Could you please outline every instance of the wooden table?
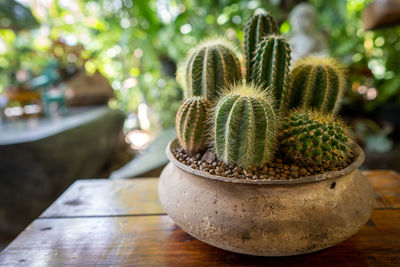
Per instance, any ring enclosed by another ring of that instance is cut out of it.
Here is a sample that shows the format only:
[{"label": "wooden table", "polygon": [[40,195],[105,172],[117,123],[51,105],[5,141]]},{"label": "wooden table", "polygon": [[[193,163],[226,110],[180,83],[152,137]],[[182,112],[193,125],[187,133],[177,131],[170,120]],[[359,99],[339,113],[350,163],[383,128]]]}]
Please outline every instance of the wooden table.
[{"label": "wooden table", "polygon": [[199,266],[203,265],[230,266],[251,266],[271,264],[275,265],[350,266],[400,266],[400,175],[390,171],[374,171],[365,173],[376,192],[377,205],[368,223],[356,235],[336,246],[322,251],[306,255],[287,257],[257,257],[228,252],[211,246],[197,240],[180,230],[161,209],[157,194],[157,178],[147,178],[128,180],[81,180],[76,182],[37,219],[28,226],[0,255],[0,266],[20,265],[33,266],[57,266],[64,265],[87,266],[116,266],[133,266],[137,265],[150,266]]}]

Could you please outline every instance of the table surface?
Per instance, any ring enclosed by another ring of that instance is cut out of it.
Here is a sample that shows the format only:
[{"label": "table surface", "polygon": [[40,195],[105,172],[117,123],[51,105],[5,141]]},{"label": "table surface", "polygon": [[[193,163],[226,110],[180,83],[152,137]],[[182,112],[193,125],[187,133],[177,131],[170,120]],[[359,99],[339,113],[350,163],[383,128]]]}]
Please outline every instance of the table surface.
[{"label": "table surface", "polygon": [[275,265],[358,266],[400,266],[400,174],[390,171],[371,171],[364,173],[375,190],[377,203],[371,218],[365,226],[353,237],[333,247],[317,252],[305,255],[286,257],[257,257],[234,253],[213,247],[195,239],[179,229],[162,210],[157,195],[157,178],[143,178],[128,180],[80,180],[76,182],[37,219],[30,224],[0,255],[0,266],[12,266],[20,264],[26,266],[58,266],[63,265],[86,266],[116,266],[200,266],[204,265],[211,266],[254,266],[271,264]]}]

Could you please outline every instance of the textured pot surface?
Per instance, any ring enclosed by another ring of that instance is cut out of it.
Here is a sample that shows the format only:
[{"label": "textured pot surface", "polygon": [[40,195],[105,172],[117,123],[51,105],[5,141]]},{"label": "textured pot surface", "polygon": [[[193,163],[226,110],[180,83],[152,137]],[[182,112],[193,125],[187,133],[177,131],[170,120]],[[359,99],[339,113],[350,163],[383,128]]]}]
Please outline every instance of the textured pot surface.
[{"label": "textured pot surface", "polygon": [[[332,246],[348,238],[354,234],[366,223],[370,216],[374,205],[374,192],[367,181],[358,169],[363,159],[362,151],[358,148],[355,162],[343,171],[331,172],[326,175],[311,176],[297,182],[289,181],[249,181],[220,177],[209,177],[201,171],[193,171],[183,170],[170,151],[176,144],[175,140],[167,149],[167,153],[172,162],[168,164],[160,176],[159,185],[159,193],[161,204],[172,220],[186,232],[200,240],[220,248],[236,252],[254,255],[275,256],[292,255],[312,252]],[[231,182],[227,180],[236,180]]]}]

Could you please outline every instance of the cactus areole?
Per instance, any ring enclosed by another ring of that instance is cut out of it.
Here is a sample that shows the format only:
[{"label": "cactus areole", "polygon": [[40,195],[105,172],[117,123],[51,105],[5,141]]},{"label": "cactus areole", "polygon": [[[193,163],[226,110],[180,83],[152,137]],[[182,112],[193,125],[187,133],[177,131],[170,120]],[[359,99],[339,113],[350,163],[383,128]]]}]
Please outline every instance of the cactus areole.
[{"label": "cactus areole", "polygon": [[217,157],[222,160],[227,164],[233,164],[242,167],[248,167],[261,165],[273,157],[276,126],[276,114],[273,107],[273,102],[272,98],[253,85],[240,84],[232,87],[230,91],[224,94],[219,101],[215,109],[214,126],[213,132]]},{"label": "cactus areole", "polygon": [[218,98],[222,89],[229,84],[232,84],[238,82],[242,79],[240,64],[236,54],[234,46],[228,42],[221,39],[217,39],[204,42],[199,45],[190,52],[185,64],[183,67],[185,72],[184,79],[186,97],[197,96],[202,96],[211,101],[212,102]]}]

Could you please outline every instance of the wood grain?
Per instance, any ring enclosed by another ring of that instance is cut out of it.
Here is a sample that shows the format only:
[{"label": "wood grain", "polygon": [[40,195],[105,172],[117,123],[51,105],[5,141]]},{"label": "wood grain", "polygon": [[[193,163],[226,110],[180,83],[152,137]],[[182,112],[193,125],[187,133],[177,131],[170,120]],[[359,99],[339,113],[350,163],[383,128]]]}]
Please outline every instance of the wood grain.
[{"label": "wood grain", "polygon": [[90,218],[38,219],[27,228],[22,235],[0,254],[0,266],[15,265],[19,263],[29,266],[55,266],[66,265],[85,266],[108,265],[129,266],[198,266],[203,265],[214,266],[221,265],[242,266],[247,263],[250,267],[269,264],[306,266],[311,264],[315,266],[330,266],[334,265],[353,266],[400,265],[400,212],[394,213],[390,210],[375,210],[369,223],[361,229],[359,233],[346,241],[334,247],[315,253],[299,256],[275,258],[249,256],[228,252],[208,245],[191,237],[178,228],[166,215],[160,216],[142,216]]},{"label": "wood grain", "polygon": [[86,180],[78,180],[52,204],[39,218],[60,217],[74,217],[95,216],[97,217],[108,216],[139,215],[148,214],[164,214],[159,201],[157,188],[158,178],[138,178],[131,180],[110,180],[106,179]]},{"label": "wood grain", "polygon": [[[136,179],[120,180],[97,179],[95,180],[81,180],[77,181],[50,206],[40,217],[43,218],[58,217],[111,216],[136,215],[153,214],[164,214],[158,199],[157,186],[158,178],[134,178]],[[400,175],[392,171],[369,171],[364,173],[375,190],[376,194],[377,208],[400,208]]]},{"label": "wood grain", "polygon": [[400,266],[400,175],[390,171],[363,172],[376,191],[377,206],[367,224],[354,236],[338,245],[312,254],[288,257],[256,257],[233,253],[210,246],[186,234],[165,215],[163,216],[157,193],[157,178],[152,178],[125,180],[82,180],[75,183],[39,218],[32,223],[0,254],[0,266],[58,266],[62,265],[85,266],[254,266],[265,266],[270,264],[276,266]]},{"label": "wood grain", "polygon": [[364,174],[374,189],[376,194],[375,193],[377,204],[377,208],[400,208],[400,176],[397,172],[384,170],[380,170],[378,171],[368,171],[364,172]]}]

